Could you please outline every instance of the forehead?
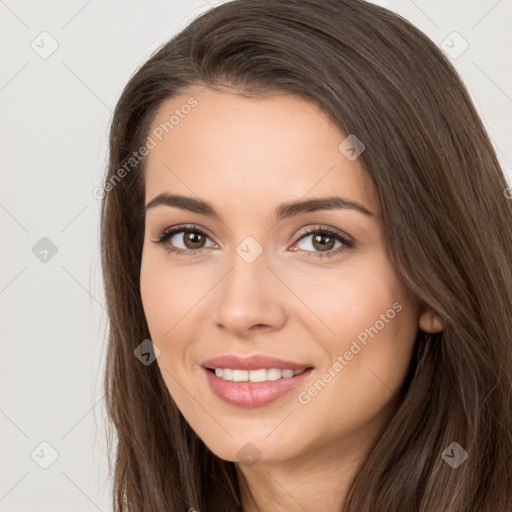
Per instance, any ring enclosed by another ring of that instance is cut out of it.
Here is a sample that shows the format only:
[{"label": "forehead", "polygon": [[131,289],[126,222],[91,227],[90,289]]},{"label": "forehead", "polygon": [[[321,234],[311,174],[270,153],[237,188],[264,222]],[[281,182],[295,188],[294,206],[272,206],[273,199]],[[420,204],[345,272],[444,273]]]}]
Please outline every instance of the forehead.
[{"label": "forehead", "polygon": [[218,205],[220,209],[227,204],[247,209],[253,206],[258,208],[294,199],[339,194],[359,202],[378,215],[379,206],[373,183],[364,170],[361,159],[349,160],[339,146],[348,136],[340,131],[315,104],[293,95],[277,94],[254,98],[193,87],[187,94],[181,94],[163,102],[153,120],[149,134],[155,143],[147,157],[145,172],[146,202],[162,192],[196,195]]}]

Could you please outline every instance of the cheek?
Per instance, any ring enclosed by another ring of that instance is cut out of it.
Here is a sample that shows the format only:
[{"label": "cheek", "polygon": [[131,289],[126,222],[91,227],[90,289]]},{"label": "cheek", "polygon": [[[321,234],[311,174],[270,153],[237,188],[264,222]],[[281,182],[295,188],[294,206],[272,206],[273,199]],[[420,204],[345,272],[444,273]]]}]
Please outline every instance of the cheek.
[{"label": "cheek", "polygon": [[141,267],[140,282],[141,297],[144,311],[149,330],[151,340],[158,348],[160,352],[156,360],[161,372],[162,377],[173,399],[182,407],[187,397],[180,397],[180,387],[179,383],[184,381],[182,360],[185,349],[180,343],[180,339],[185,339],[180,334],[180,327],[185,322],[179,322],[187,312],[186,301],[180,288],[178,273],[166,270],[153,254],[143,256]]},{"label": "cheek", "polygon": [[159,273],[154,265],[152,265],[148,260],[143,257],[141,268],[140,282],[141,296],[144,312],[153,339],[156,334],[160,330],[164,311],[171,306],[168,302],[172,296],[164,292],[167,288],[165,280],[168,279],[165,275],[158,278]]},{"label": "cheek", "polygon": [[159,348],[160,352],[157,362],[162,370],[162,374],[170,389],[174,388],[173,381],[167,382],[171,374],[182,379],[189,369],[190,365],[196,363],[187,359],[189,354],[188,347],[192,340],[196,338],[196,331],[199,327],[198,317],[204,318],[200,311],[204,304],[204,297],[212,285],[206,274],[192,269],[192,267],[178,268],[175,263],[171,265],[166,259],[166,252],[150,251],[143,253],[141,265],[140,280],[141,297],[145,316],[148,326],[151,340]]},{"label": "cheek", "polygon": [[366,396],[370,396],[380,387],[386,392],[399,389],[407,371],[418,329],[415,311],[399,282],[398,276],[386,258],[379,257],[374,259],[366,272],[359,269],[344,274],[342,278],[319,283],[314,287],[311,282],[300,291],[304,294],[308,288],[308,305],[315,314],[315,323],[320,319],[324,327],[317,331],[316,339],[328,356],[325,370],[341,357],[343,369],[336,373],[344,377],[336,380],[340,385],[347,386],[359,395],[365,390]]},{"label": "cheek", "polygon": [[368,258],[356,266],[344,268],[340,266],[340,270],[331,269],[321,272],[311,272],[307,275],[301,274],[299,279],[295,276],[287,276],[289,283],[293,278],[293,288],[295,293],[305,303],[311,314],[306,316],[319,325],[315,332],[325,340],[330,340],[328,344],[334,346],[355,337],[366,328],[371,326],[390,309],[389,316],[398,317],[392,308],[394,303],[398,302],[402,303],[405,299],[403,291],[399,285],[397,276],[383,257]]},{"label": "cheek", "polygon": [[[326,436],[337,436],[342,431],[346,433],[354,431],[371,422],[377,415],[386,414],[393,398],[401,387],[408,369],[417,329],[414,311],[403,292],[394,279],[390,279],[390,273],[387,278],[382,276],[380,280],[362,278],[359,282],[346,281],[333,293],[322,299],[325,305],[322,319],[335,334],[327,332],[316,340],[328,356],[317,380],[300,396],[300,403],[304,404],[310,418],[328,416],[330,426],[325,431]],[[313,420],[309,419],[312,429],[318,426]]]},{"label": "cheek", "polygon": [[169,266],[164,248],[155,249],[151,248],[143,250],[140,275],[140,283],[141,297],[144,311],[151,333],[156,339],[172,335],[169,331],[184,315],[197,298],[197,290],[194,280],[194,274]]}]

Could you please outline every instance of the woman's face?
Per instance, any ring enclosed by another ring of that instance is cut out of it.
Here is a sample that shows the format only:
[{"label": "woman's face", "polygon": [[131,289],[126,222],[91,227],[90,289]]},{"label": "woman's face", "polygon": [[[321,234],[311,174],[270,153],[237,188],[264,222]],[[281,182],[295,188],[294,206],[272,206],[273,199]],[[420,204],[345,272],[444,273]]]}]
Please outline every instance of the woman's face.
[{"label": "woman's face", "polygon": [[[162,104],[149,134],[156,145],[148,152],[145,181],[147,205],[163,194],[185,197],[180,201],[158,201],[146,210],[145,233],[140,277],[143,305],[153,343],[158,347],[156,360],[169,391],[190,426],[214,453],[223,459],[241,462],[299,460],[343,454],[359,454],[390,414],[407,371],[418,326],[416,310],[407,299],[383,244],[381,208],[373,183],[365,173],[358,154],[364,147],[352,137],[347,139],[316,106],[296,97],[283,95],[256,99],[192,88],[191,95],[176,96]],[[252,367],[237,359],[207,363],[210,359],[224,356],[244,358],[258,356],[278,358],[286,363],[254,359]],[[154,243],[165,230],[180,228],[163,243]],[[346,208],[341,200],[326,205],[313,201],[330,197],[345,198]],[[298,370],[308,367],[302,374],[292,377],[281,369]],[[220,377],[204,366],[229,369]],[[282,206],[296,202],[304,206]]]}]

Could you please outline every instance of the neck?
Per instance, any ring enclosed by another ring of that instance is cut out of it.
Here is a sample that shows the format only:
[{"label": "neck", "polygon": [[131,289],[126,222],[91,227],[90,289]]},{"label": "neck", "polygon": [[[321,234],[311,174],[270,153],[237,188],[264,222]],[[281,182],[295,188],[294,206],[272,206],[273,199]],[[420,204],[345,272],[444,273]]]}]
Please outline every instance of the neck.
[{"label": "neck", "polygon": [[392,407],[381,412],[380,418],[375,418],[364,426],[359,426],[356,431],[342,437],[326,440],[322,437],[314,445],[310,444],[307,448],[289,459],[269,460],[263,458],[252,464],[236,464],[241,500],[244,512],[303,512],[307,510],[321,510],[325,512],[338,512],[343,509],[349,487],[368,448],[389,418]]},{"label": "neck", "polygon": [[300,460],[281,462],[259,462],[249,469],[236,469],[239,476],[242,503],[244,512],[303,512],[307,510],[338,511],[342,508],[348,487],[357,466],[358,459],[354,453],[349,454],[345,453],[341,461],[339,456],[334,459],[332,452],[330,457],[325,453],[319,451],[315,454],[309,453]]}]

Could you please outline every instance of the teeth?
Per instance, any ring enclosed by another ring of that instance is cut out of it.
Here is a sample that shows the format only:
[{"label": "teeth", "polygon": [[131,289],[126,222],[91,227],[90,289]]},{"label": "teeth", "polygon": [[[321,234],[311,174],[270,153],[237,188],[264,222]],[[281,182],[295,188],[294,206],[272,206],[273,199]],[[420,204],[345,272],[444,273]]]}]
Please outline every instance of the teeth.
[{"label": "teeth", "polygon": [[238,382],[244,382],[248,381],[253,382],[262,382],[276,380],[283,378],[290,378],[300,374],[305,371],[306,367],[300,370],[284,369],[286,370],[276,369],[266,369],[246,370],[222,368],[215,368],[215,375],[226,380]]},{"label": "teeth", "polygon": [[235,369],[232,372],[232,380],[237,382],[246,381],[248,380],[249,375],[249,371],[245,370],[241,370]]}]

